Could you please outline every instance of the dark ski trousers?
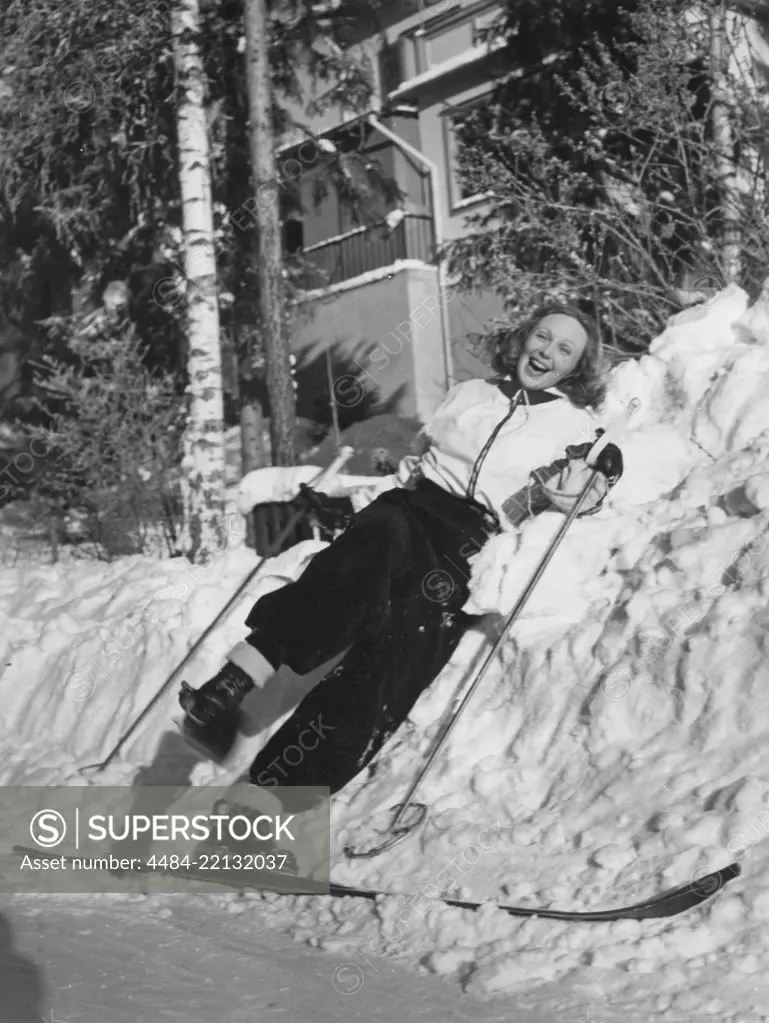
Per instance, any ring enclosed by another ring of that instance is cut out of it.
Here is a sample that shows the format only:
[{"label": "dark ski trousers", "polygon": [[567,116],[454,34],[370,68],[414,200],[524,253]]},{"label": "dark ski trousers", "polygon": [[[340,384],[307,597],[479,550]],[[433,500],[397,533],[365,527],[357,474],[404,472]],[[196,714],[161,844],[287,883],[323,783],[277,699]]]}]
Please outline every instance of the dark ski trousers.
[{"label": "dark ski trousers", "polygon": [[343,534],[313,558],[298,580],[257,600],[245,623],[252,631],[246,640],[277,668],[283,664],[303,675],[350,648],[344,658],[305,698],[257,756],[250,769],[250,781],[261,786],[328,786],[332,794],[342,788],[371,761],[385,742],[403,722],[416,701],[444,667],[472,619],[459,611],[468,597],[469,558],[480,550],[493,530],[486,512],[477,502],[454,496],[432,482],[420,480],[414,488],[387,491],[355,516]]}]

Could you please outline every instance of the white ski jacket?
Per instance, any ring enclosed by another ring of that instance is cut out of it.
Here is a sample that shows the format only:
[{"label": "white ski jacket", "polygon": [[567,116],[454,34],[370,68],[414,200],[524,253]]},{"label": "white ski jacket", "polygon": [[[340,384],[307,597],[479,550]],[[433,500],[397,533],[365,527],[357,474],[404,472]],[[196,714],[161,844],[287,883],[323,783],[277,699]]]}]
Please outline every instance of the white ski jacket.
[{"label": "white ski jacket", "polygon": [[[495,382],[475,379],[455,385],[422,431],[426,449],[421,456],[410,456],[401,463],[398,475],[403,486],[409,478],[420,475],[458,496],[473,496],[504,522],[503,503],[527,484],[533,471],[565,456],[567,446],[593,442],[599,424],[592,412],[572,405],[568,398],[555,388],[533,393],[518,390],[510,381]],[[500,424],[499,431],[481,460],[481,455]],[[505,421],[518,394],[518,403],[510,418]]]}]

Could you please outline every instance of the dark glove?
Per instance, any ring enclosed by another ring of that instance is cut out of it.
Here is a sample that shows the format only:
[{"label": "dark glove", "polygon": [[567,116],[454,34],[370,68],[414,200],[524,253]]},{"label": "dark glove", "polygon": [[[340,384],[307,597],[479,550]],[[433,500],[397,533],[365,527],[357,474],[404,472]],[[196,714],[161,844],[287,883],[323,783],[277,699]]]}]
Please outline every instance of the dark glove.
[{"label": "dark glove", "polygon": [[[597,469],[601,476],[595,476],[593,484],[583,501],[583,509],[580,513],[580,517],[597,512],[601,507],[610,487],[614,485],[622,474],[622,456],[618,447],[610,443],[598,454],[594,467],[589,466],[586,460],[593,444],[585,443],[581,445],[567,447],[567,459],[563,460],[564,466],[556,478],[543,479],[543,473],[538,473],[545,495],[554,506],[565,512],[570,511],[574,503],[593,472]],[[598,430],[596,439],[600,439],[605,430]]]},{"label": "dark glove", "polygon": [[[600,454],[596,462],[596,466],[606,478],[611,487],[621,478],[624,468],[623,459],[621,451],[615,444],[609,442]],[[582,444],[567,446],[566,453],[569,459],[584,459],[595,442],[587,442]],[[596,441],[605,434],[605,429],[596,429]]]},{"label": "dark glove", "polygon": [[352,506],[349,500],[343,502],[343,506],[340,506],[340,502],[314,490],[310,485],[302,483],[299,487],[299,494],[295,500],[296,506],[303,509],[306,513],[316,521],[321,528],[332,533],[346,528],[352,515]]},{"label": "dark glove", "polygon": [[622,452],[615,444],[609,443],[600,453],[596,462],[596,466],[606,478],[611,487],[620,479],[623,474],[624,466]]},{"label": "dark glove", "polygon": [[[566,458],[558,459],[550,465],[532,472],[532,482],[511,496],[502,507],[506,516],[513,524],[518,525],[527,518],[553,507],[554,500],[544,487],[548,482],[557,478],[568,468],[570,462],[585,459],[594,442],[587,442],[577,445],[571,445],[566,448]],[[623,461],[621,451],[616,445],[609,443],[598,456],[596,466],[610,488],[619,480],[623,472]],[[593,514],[598,511],[603,503],[604,495],[596,494],[592,505],[588,503],[578,517]],[[605,432],[602,428],[596,431],[598,440]]]}]

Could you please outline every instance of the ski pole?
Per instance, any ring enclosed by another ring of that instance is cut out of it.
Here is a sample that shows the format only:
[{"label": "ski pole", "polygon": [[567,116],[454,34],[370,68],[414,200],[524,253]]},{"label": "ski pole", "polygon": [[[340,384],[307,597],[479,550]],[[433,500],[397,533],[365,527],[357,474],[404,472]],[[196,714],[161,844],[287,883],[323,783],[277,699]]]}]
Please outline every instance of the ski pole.
[{"label": "ski pole", "polygon": [[388,829],[390,837],[374,849],[358,852],[348,846],[344,851],[350,858],[368,858],[382,853],[404,838],[423,822],[427,808],[418,804],[419,813],[409,825],[398,827],[411,804],[412,799],[451,732],[485,676],[509,630],[517,619],[572,523],[578,514],[590,489],[601,470],[597,463],[604,449],[625,426],[641,403],[633,398],[621,417],[592,446],[586,457],[586,463],[594,469],[575,503],[563,522],[508,616],[473,682],[456,709],[441,730],[430,752],[395,812]]},{"label": "ski pole", "polygon": [[[190,649],[185,656],[129,727],[106,757],[100,762],[83,767],[80,771],[92,770],[96,773],[101,773],[111,763],[127,741],[163,696],[176,678],[239,598],[268,560],[278,552],[284,541],[292,532],[300,518],[306,513],[305,509],[297,509],[293,514],[270,546],[268,551],[251,571],[228,601]],[[342,447],[333,463],[315,476],[309,485],[314,488],[324,477],[338,473],[355,452],[352,447]]]},{"label": "ski pole", "polygon": [[423,821],[426,813],[426,807],[420,805],[418,816],[406,827],[398,827],[408,809],[414,807],[411,801],[443,746],[486,674],[509,630],[513,625],[582,505],[588,492],[600,470],[594,469],[573,507],[559,529],[499,633],[473,682],[466,692],[459,705],[441,730],[431,750],[396,810],[388,829],[391,837],[374,849],[359,852],[349,847],[343,851],[351,858],[368,858],[384,852],[403,839]]}]

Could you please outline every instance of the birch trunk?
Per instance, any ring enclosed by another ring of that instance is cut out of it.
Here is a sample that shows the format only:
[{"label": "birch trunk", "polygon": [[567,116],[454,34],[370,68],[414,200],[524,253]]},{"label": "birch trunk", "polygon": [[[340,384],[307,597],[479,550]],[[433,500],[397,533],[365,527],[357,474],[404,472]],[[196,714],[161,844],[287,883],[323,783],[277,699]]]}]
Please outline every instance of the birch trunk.
[{"label": "birch trunk", "polygon": [[727,281],[738,281],[741,269],[741,241],[739,193],[737,171],[734,155],[734,136],[731,121],[731,108],[728,81],[728,68],[730,56],[727,34],[727,12],[722,8],[710,13],[710,45],[711,79],[713,92],[712,111],[713,140],[716,175],[719,189],[722,220],[721,257],[723,272]]},{"label": "birch trunk", "polygon": [[269,58],[269,23],[265,0],[244,0],[250,148],[255,194],[255,213],[258,236],[258,273],[260,318],[267,368],[267,387],[270,405],[270,426],[272,461],[274,465],[293,465],[295,460],[294,443],[296,420],[295,400],[290,360],[290,345],[283,319],[284,299],[282,247],[281,240],[278,184],[272,112],[272,88]]},{"label": "birch trunk", "polygon": [[177,85],[177,124],[184,247],[185,297],[188,342],[189,408],[182,467],[184,508],[183,552],[194,562],[205,562],[224,544],[225,447],[221,352],[208,132],[206,117],[206,82],[200,48],[200,19],[199,0],[176,0],[171,15]]}]

